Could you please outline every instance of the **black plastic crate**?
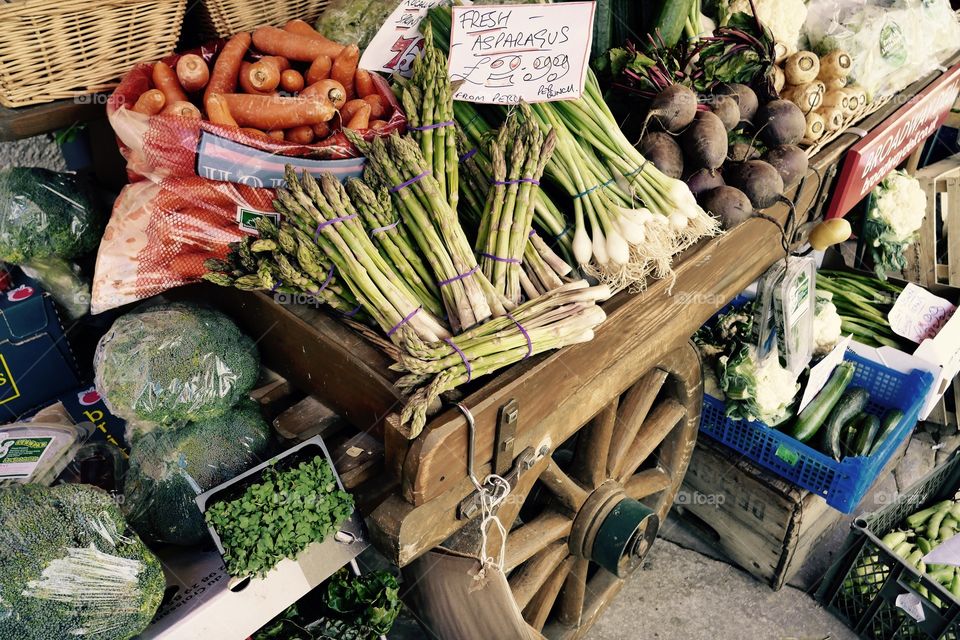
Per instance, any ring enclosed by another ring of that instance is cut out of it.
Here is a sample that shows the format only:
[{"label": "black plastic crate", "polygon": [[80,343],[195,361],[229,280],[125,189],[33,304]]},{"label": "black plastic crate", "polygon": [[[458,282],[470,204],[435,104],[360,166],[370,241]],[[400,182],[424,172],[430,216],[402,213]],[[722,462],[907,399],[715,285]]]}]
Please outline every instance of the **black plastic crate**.
[{"label": "black plastic crate", "polygon": [[[960,452],[955,452],[950,459],[906,491],[888,506],[854,521],[843,552],[827,573],[817,593],[817,600],[862,637],[873,640],[960,640],[960,602],[946,588],[908,564],[881,541],[882,537],[899,525],[911,514],[941,500],[952,498],[960,487]],[[897,597],[910,592],[919,597],[925,620],[919,621],[896,605]],[[940,607],[917,591],[917,583],[941,601]]]}]

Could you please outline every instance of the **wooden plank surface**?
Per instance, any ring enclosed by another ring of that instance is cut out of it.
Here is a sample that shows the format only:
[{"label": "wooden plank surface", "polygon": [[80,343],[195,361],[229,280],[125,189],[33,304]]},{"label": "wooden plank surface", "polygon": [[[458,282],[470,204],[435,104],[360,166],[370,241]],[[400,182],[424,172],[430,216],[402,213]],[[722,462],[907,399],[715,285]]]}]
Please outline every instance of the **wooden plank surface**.
[{"label": "wooden plank surface", "polygon": [[0,106],[0,141],[13,141],[55,131],[79,122],[85,122],[105,117],[105,108],[108,94],[96,94],[13,109]]}]

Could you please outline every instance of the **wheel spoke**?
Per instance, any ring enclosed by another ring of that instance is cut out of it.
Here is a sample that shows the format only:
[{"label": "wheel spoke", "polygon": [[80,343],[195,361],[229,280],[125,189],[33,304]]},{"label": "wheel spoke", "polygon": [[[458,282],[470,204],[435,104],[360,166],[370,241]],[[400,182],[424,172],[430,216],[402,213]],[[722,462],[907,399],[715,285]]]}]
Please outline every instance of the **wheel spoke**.
[{"label": "wheel spoke", "polygon": [[572,627],[579,627],[583,610],[589,561],[584,558],[577,558],[570,571],[564,583],[560,596],[560,606],[558,618],[561,623]]},{"label": "wheel spoke", "polygon": [[686,415],[686,409],[674,399],[668,399],[659,404],[644,423],[636,439],[632,443],[628,452],[621,472],[616,478],[622,482],[628,479],[665,439],[676,426]]},{"label": "wheel spoke", "polygon": [[607,467],[611,478],[619,476],[627,453],[638,432],[645,420],[668,375],[666,371],[656,368],[647,374],[632,387],[623,397],[619,412],[620,418],[617,422],[611,442],[609,458]]},{"label": "wheel spoke", "polygon": [[625,484],[625,490],[628,496],[639,501],[666,489],[670,486],[672,479],[670,475],[660,466],[642,471],[630,477]]},{"label": "wheel spoke", "polygon": [[572,527],[572,520],[565,515],[551,510],[547,510],[529,522],[509,533],[504,563],[504,571],[509,572],[552,543],[568,535]]},{"label": "wheel spoke", "polygon": [[570,554],[566,542],[555,542],[544,550],[532,557],[510,576],[509,583],[518,607],[523,610],[564,559]]},{"label": "wheel spoke", "polygon": [[579,510],[588,496],[587,492],[582,488],[559,467],[556,462],[551,459],[547,467],[540,476],[540,480],[543,484],[557,499],[563,506],[575,512]]},{"label": "wheel spoke", "polygon": [[606,462],[609,454],[611,440],[617,420],[618,401],[613,400],[602,409],[580,436],[578,444],[572,473],[574,477],[583,482],[588,489],[595,489],[607,479],[606,468]]},{"label": "wheel spoke", "polygon": [[524,610],[523,614],[528,623],[537,631],[541,631],[554,604],[574,561],[574,556],[568,556],[554,571]]}]

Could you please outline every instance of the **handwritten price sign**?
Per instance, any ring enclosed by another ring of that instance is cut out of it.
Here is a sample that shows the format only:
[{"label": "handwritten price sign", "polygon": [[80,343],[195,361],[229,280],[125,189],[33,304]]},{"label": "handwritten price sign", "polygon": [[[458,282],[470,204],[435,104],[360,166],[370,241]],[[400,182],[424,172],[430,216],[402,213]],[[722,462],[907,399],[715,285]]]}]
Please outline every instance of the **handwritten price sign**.
[{"label": "handwritten price sign", "polygon": [[489,6],[453,6],[449,69],[451,82],[457,87],[453,97],[457,100],[495,104],[518,104],[521,100],[532,103],[580,98],[583,90],[592,38],[595,2],[570,2],[557,4],[536,4]]},{"label": "handwritten price sign", "polygon": [[429,11],[433,7],[449,4],[451,0],[403,0],[385,22],[366,48],[359,62],[359,68],[387,73],[398,73],[409,78],[414,59],[419,55],[423,48],[423,37],[418,27]]},{"label": "handwritten price sign", "polygon": [[928,338],[934,338],[956,311],[956,307],[948,301],[935,295],[916,285],[908,283],[897,299],[887,317],[894,332],[914,342],[919,343]]}]

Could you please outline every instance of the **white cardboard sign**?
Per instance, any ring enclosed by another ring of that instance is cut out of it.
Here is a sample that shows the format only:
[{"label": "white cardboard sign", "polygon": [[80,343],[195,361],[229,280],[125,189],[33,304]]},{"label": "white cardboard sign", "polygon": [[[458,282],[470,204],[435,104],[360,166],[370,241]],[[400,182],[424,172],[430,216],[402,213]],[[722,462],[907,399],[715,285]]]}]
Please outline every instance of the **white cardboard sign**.
[{"label": "white cardboard sign", "polygon": [[912,283],[908,283],[898,297],[887,317],[894,332],[914,342],[920,343],[929,338],[934,338],[955,313],[956,307],[948,301]]},{"label": "white cardboard sign", "polygon": [[411,76],[411,67],[414,60],[423,49],[423,36],[419,29],[419,25],[426,16],[428,11],[434,7],[449,4],[451,0],[402,0],[367,46],[359,62],[359,67],[371,71],[376,71],[390,74],[395,72],[406,77]]},{"label": "white cardboard sign", "polygon": [[804,409],[817,395],[827,383],[836,366],[842,362],[847,349],[853,337],[848,335],[842,338],[831,352],[825,356],[822,360],[810,369],[807,383],[798,409],[798,413]]},{"label": "white cardboard sign", "polygon": [[455,88],[454,99],[471,102],[508,105],[523,101],[535,103],[579,98],[582,94],[588,66],[592,38],[595,2],[566,2],[555,4],[492,5],[456,6],[452,8],[453,17],[450,40],[449,69],[451,82]]}]

